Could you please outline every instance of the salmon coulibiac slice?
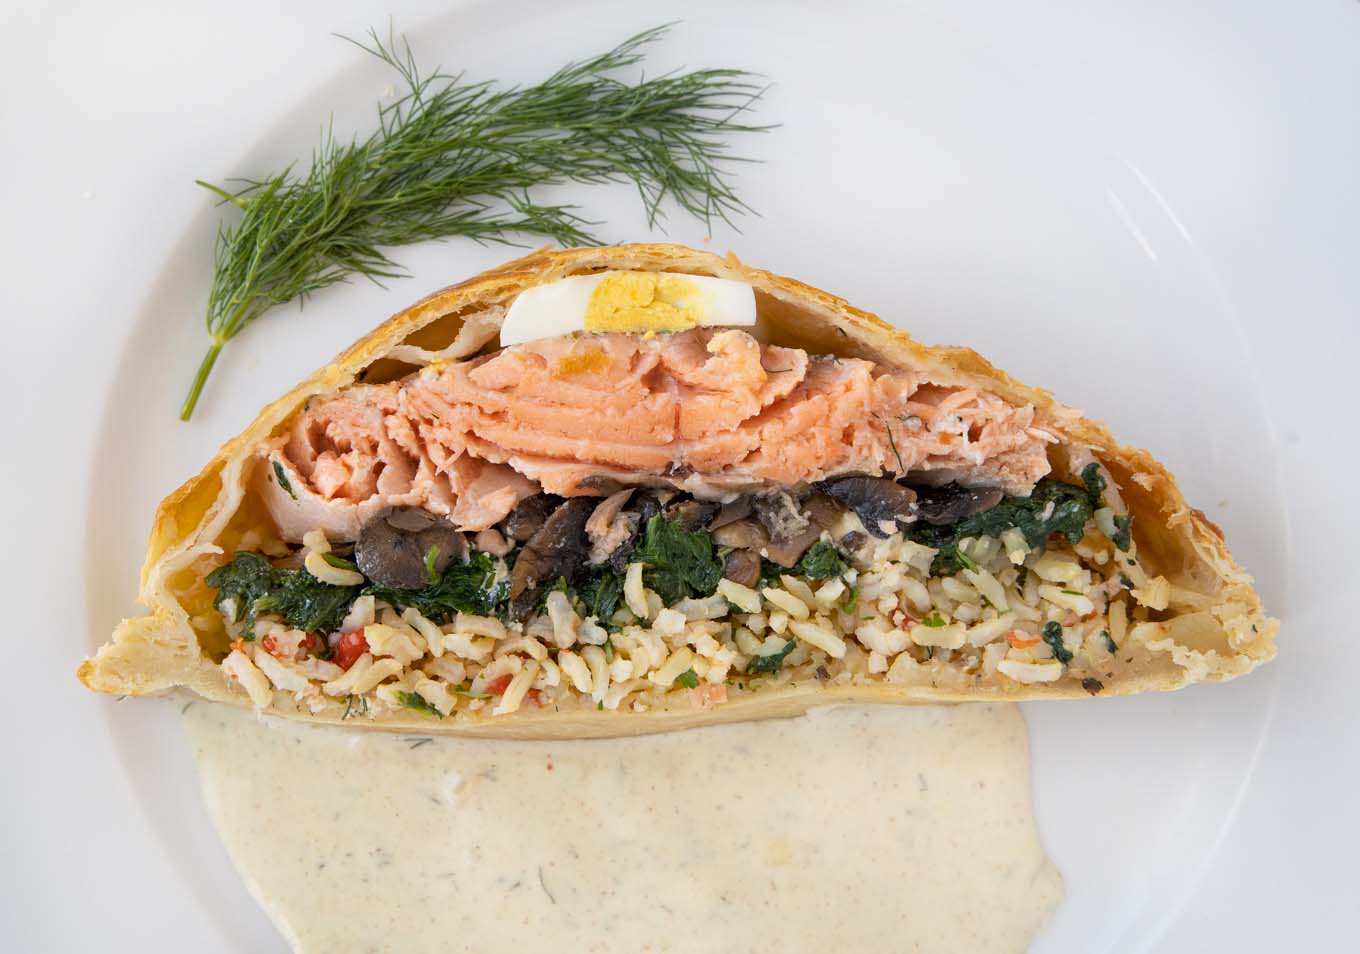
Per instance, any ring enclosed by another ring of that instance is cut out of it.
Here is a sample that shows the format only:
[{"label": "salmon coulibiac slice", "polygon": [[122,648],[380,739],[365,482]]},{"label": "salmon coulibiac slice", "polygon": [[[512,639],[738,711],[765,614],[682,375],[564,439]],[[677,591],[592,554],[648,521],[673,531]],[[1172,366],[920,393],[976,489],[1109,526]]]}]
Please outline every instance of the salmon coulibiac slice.
[{"label": "salmon coulibiac slice", "polygon": [[787,715],[829,702],[914,702],[1116,695],[1234,677],[1273,657],[1276,626],[1212,523],[1187,505],[1170,474],[1146,452],[1118,446],[1100,425],[1000,372],[966,348],[929,348],[825,292],[709,254],[662,244],[536,253],[437,293],[392,318],[273,405],[159,508],[141,584],[149,615],[125,621],[79,675],[91,689],[138,695],[184,687],[201,695],[299,718],[399,729],[527,736],[625,735],[725,720]]}]

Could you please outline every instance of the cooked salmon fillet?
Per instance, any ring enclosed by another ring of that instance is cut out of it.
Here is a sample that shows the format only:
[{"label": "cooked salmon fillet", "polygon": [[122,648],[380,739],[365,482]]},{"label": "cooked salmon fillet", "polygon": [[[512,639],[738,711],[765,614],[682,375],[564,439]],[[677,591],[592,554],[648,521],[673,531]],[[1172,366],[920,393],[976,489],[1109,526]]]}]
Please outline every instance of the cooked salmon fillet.
[{"label": "cooked salmon fillet", "polygon": [[741,329],[698,329],[673,335],[593,334],[551,338],[506,348],[489,356],[423,371],[405,382],[355,386],[310,406],[289,432],[262,447],[275,466],[262,469],[261,492],[285,539],[296,541],[318,526],[336,540],[353,540],[367,518],[387,505],[416,505],[448,517],[462,530],[480,530],[498,523],[521,500],[541,491],[567,496],[601,495],[615,485],[669,484],[717,500],[747,489],[810,482],[845,473],[896,474],[926,471],[1024,494],[1050,470],[1045,448],[1054,438],[1034,425],[1034,407],[1016,407],[987,392],[935,384],[914,371],[888,370],[866,360],[808,354],[800,349],[765,345]]}]

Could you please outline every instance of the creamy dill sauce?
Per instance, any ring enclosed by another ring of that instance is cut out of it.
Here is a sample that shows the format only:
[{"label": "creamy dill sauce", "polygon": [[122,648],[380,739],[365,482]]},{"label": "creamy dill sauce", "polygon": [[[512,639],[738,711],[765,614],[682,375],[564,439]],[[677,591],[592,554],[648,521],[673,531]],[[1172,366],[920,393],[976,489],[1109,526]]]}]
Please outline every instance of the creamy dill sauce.
[{"label": "creamy dill sauce", "polygon": [[1031,811],[1026,726],[1014,705],[833,708],[795,719],[721,726],[636,739],[535,743],[406,737],[263,720],[248,712],[200,703],[185,714],[210,812],[241,875],[295,949],[302,952],[480,952],[545,949],[564,952],[1021,952],[1061,897],[1061,878],[1042,851]]}]

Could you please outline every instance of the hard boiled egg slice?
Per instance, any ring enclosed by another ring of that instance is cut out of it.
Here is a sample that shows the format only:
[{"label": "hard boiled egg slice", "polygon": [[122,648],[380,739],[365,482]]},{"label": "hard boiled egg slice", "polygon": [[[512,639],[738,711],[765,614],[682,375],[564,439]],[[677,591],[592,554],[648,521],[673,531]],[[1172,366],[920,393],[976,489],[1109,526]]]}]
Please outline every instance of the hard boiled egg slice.
[{"label": "hard boiled egg slice", "polygon": [[704,276],[635,271],[606,271],[601,273],[569,277],[528,289],[514,298],[499,334],[502,347],[580,331],[611,332],[673,332],[701,326],[748,326],[756,324],[755,292],[749,284]]}]

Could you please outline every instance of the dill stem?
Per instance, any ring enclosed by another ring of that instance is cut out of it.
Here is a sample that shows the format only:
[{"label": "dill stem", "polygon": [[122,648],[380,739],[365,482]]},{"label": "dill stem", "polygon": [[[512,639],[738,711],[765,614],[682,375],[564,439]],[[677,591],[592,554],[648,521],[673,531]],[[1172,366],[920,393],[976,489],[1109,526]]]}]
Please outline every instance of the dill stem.
[{"label": "dill stem", "polygon": [[225,342],[214,339],[210,347],[206,353],[197,371],[188,394],[180,412],[181,421],[187,421],[192,414],[205,383]]},{"label": "dill stem", "polygon": [[243,210],[247,208],[247,200],[240,196],[235,195],[217,186],[202,180],[195,179],[195,184],[217,195],[221,201],[230,203]]}]

